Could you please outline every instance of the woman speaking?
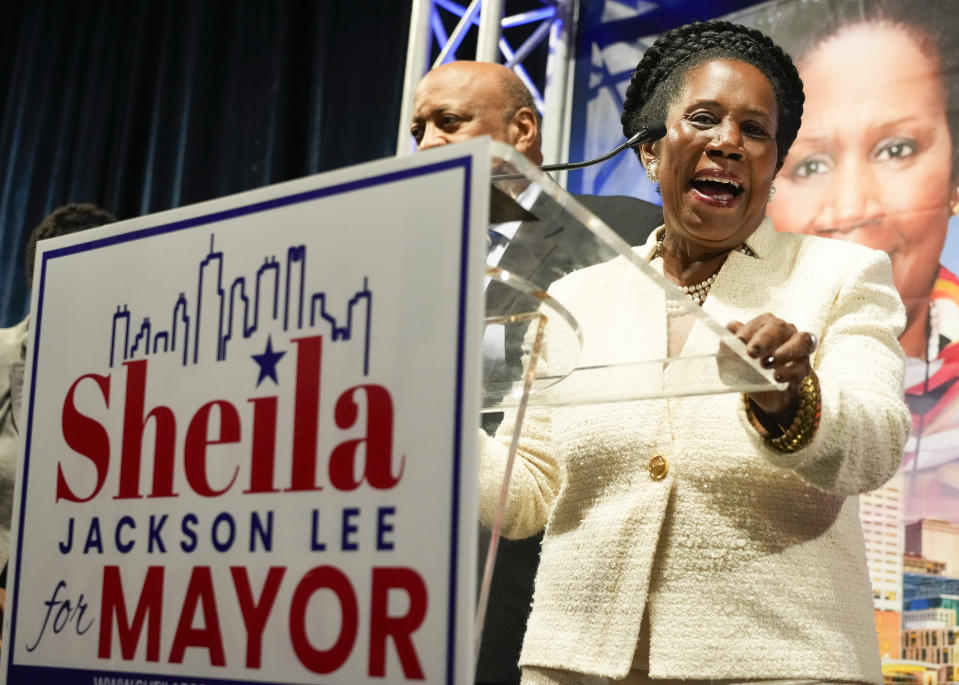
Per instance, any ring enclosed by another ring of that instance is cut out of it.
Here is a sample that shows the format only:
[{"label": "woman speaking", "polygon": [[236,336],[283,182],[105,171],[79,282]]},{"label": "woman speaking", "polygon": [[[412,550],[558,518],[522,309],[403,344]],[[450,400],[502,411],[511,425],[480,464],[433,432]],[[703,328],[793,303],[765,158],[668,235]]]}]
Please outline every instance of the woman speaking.
[{"label": "woman speaking", "polygon": [[[507,501],[504,535],[523,538],[546,527],[534,599],[520,662],[525,683],[859,683],[882,682],[856,494],[876,488],[895,472],[911,422],[902,398],[903,356],[897,340],[906,319],[893,283],[887,255],[861,246],[775,231],[765,214],[773,179],[798,131],[803,103],[802,84],[789,57],[760,32],[726,22],[688,24],[665,34],[644,53],[627,92],[622,124],[628,137],[645,121],[665,120],[667,136],[639,150],[647,174],[660,185],[665,223],[638,252],[745,343],[748,353],[772,370],[788,389],[742,396],[730,394],[529,411]],[[654,298],[636,298],[628,260],[617,259],[570,274],[550,289],[572,312],[608,334],[589,342],[591,354],[608,355],[644,341],[645,321],[665,321],[664,353],[679,357],[696,330],[690,317]],[[497,437],[483,441],[481,452],[481,516],[492,517],[513,424],[508,416]]]}]

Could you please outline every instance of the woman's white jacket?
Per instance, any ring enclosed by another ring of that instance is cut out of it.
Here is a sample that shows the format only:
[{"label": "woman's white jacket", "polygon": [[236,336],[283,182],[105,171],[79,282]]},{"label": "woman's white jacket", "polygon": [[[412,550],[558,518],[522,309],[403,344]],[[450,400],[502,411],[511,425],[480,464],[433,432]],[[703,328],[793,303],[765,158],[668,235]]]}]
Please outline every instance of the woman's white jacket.
[{"label": "woman's white jacket", "polygon": [[[622,679],[632,666],[644,611],[649,613],[650,676],[678,678],[805,678],[882,682],[857,495],[881,486],[895,473],[912,420],[903,400],[903,355],[897,339],[906,321],[886,254],[850,243],[776,232],[767,218],[746,242],[754,255],[732,252],[717,277],[703,309],[721,324],[769,312],[820,338],[813,360],[822,391],[821,425],[812,443],[792,455],[771,449],[750,425],[738,393],[529,411],[512,479],[504,529],[508,537],[526,537],[546,528],[532,609],[520,663]],[[663,294],[622,258],[573,273],[554,284],[550,292],[570,309],[587,331],[581,365],[640,356],[665,358],[666,322]],[[507,416],[496,438],[482,440],[480,455],[481,517],[491,522],[513,421]],[[715,353],[715,337],[698,323],[691,331],[681,354]],[[571,353],[556,336],[546,336],[547,364],[558,365]],[[664,456],[670,465],[665,479],[653,479],[648,464],[653,456]],[[655,248],[655,232],[638,252],[648,260]],[[651,382],[623,374],[618,382]]]}]

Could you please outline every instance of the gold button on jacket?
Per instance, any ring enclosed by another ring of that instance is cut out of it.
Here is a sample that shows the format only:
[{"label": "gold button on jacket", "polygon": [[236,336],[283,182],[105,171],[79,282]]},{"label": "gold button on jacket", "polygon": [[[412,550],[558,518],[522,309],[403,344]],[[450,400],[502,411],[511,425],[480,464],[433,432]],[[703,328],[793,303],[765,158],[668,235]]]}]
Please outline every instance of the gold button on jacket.
[{"label": "gold button on jacket", "polygon": [[659,454],[651,458],[648,463],[648,467],[650,475],[654,480],[661,480],[667,475],[669,468],[669,464],[667,459]]}]

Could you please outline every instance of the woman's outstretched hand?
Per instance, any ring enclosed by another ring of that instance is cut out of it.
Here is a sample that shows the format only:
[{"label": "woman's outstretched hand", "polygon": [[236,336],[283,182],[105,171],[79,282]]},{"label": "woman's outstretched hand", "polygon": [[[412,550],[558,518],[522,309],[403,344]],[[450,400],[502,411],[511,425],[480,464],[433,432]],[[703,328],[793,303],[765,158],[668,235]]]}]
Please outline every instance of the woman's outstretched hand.
[{"label": "woman's outstretched hand", "polygon": [[813,334],[799,330],[793,325],[769,313],[764,313],[745,323],[734,321],[727,324],[727,329],[743,341],[750,356],[759,360],[764,368],[774,369],[776,381],[789,383],[787,390],[751,393],[748,398],[766,414],[789,422],[796,411],[800,383],[804,377],[813,373],[810,361],[810,357],[817,347],[817,340]]}]

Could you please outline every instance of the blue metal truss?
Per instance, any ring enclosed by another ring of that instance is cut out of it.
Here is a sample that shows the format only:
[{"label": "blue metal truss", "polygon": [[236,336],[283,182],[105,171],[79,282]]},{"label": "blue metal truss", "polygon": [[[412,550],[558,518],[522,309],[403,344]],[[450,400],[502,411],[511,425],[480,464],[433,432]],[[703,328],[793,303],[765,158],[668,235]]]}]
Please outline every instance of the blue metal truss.
[{"label": "blue metal truss", "polygon": [[[501,62],[514,70],[530,89],[540,112],[544,112],[544,95],[542,89],[536,85],[543,78],[533,78],[523,62],[542,42],[548,39],[554,22],[562,20],[555,0],[540,0],[542,7],[505,14],[500,23],[501,34],[498,42]],[[432,62],[434,66],[462,58],[457,54],[470,31],[479,30],[479,10],[482,3],[477,1],[466,4],[452,0],[433,0],[430,19],[433,43],[439,50],[439,56]],[[524,37],[518,46],[512,30],[525,27]],[[451,32],[446,29],[450,20],[454,18],[459,21]],[[536,25],[530,34],[528,28],[532,25]]]}]

